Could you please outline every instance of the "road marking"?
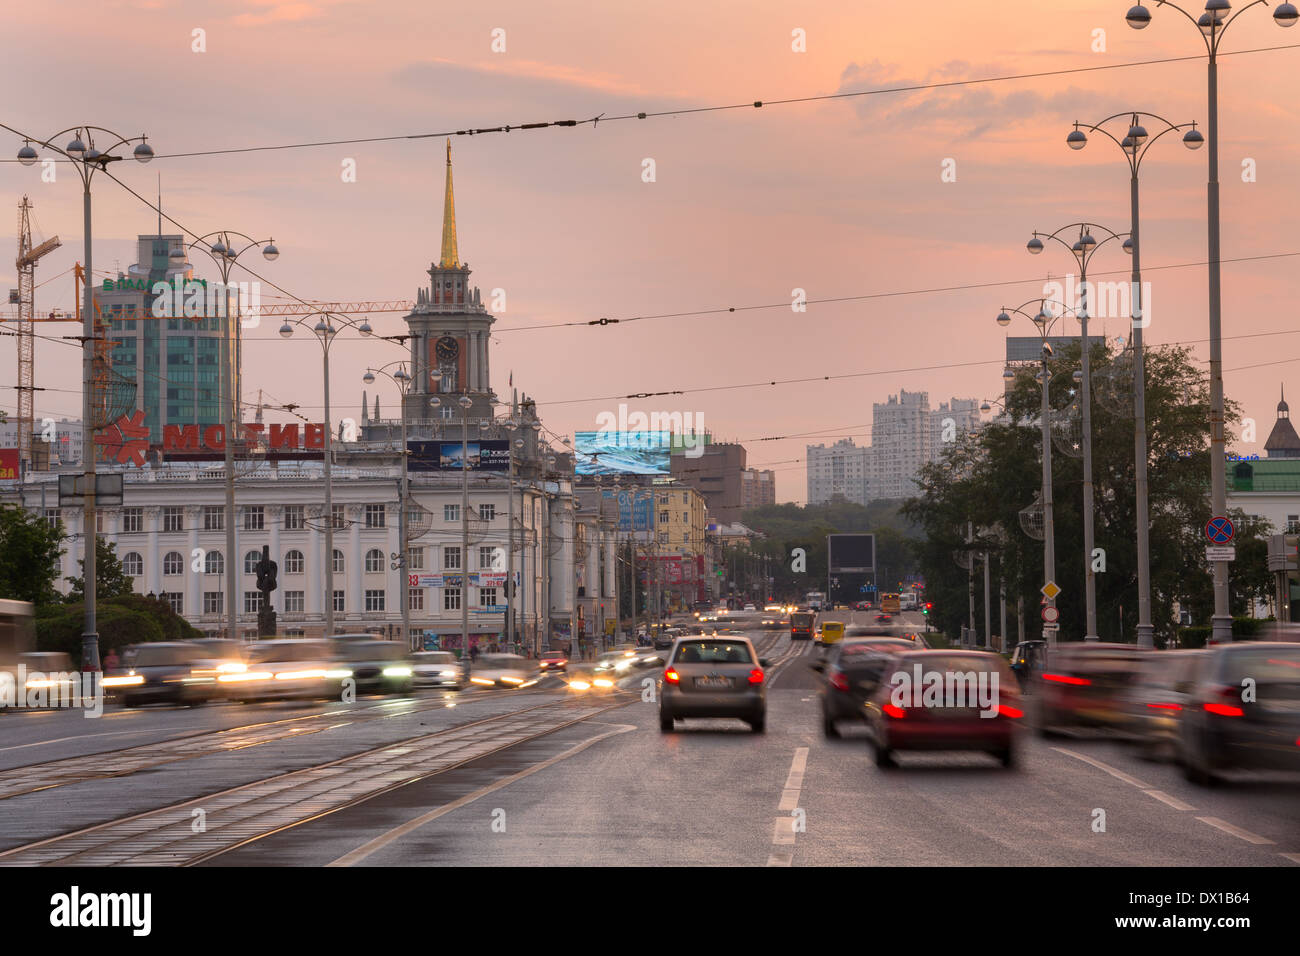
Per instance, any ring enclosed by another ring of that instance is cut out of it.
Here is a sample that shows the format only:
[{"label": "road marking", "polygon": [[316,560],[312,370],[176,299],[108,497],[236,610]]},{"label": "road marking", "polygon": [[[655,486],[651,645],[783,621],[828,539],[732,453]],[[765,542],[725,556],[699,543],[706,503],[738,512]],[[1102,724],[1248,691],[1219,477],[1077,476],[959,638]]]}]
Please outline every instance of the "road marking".
[{"label": "road marking", "polygon": [[1190,805],[1161,791],[1152,789],[1142,791],[1147,795],[1156,799],[1179,811],[1190,811],[1196,809]]},{"label": "road marking", "polygon": [[1143,783],[1115,768],[1111,767],[1103,762],[1082,754],[1059,747],[1053,747],[1052,749],[1063,754],[1073,757],[1104,771],[1112,776],[1137,788],[1145,791],[1153,788],[1149,784]]},{"label": "road marking", "polygon": [[1214,817],[1197,817],[1198,820],[1231,835],[1235,836],[1247,842],[1257,845],[1276,845],[1274,841],[1264,838]]},{"label": "road marking", "polygon": [[420,816],[368,842],[326,865],[343,867],[355,865],[393,842],[442,816],[579,753],[603,739],[638,729],[635,725],[615,724],[612,728],[540,763],[466,795],[452,802]]},{"label": "road marking", "polygon": [[809,747],[796,748],[778,808],[783,814],[774,818],[772,841],[773,849],[769,856],[767,866],[791,866],[796,838],[795,823],[796,819],[792,812],[797,809],[807,763]]},{"label": "road marking", "polygon": [[149,730],[132,730],[128,731],[108,732],[85,735],[78,735],[41,741],[20,745],[16,745],[0,748],[0,752],[40,746],[73,740],[79,740],[97,737],[127,735],[139,735],[154,732]]}]

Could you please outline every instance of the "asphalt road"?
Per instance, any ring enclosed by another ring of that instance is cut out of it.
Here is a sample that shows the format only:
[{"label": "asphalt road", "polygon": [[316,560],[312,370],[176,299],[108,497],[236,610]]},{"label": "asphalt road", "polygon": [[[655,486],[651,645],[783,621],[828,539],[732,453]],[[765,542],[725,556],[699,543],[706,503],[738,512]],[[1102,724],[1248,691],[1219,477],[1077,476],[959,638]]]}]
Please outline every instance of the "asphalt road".
[{"label": "asphalt road", "polygon": [[[579,699],[554,678],[526,692],[480,690],[328,704],[110,710],[96,722],[58,711],[0,714],[0,852],[0,863],[76,862],[101,865],[143,860],[211,865],[922,865],[1295,865],[1300,862],[1300,804],[1296,779],[1241,779],[1213,789],[1194,787],[1171,765],[1142,761],[1123,743],[1101,739],[1041,739],[1025,733],[1020,768],[1006,771],[985,755],[903,755],[894,771],[875,768],[864,732],[849,726],[839,741],[821,736],[814,647],[780,632],[752,631],[761,654],[771,660],[767,733],[757,736],[738,720],[690,720],[668,735],[658,730],[652,669],[629,675],[618,694]],[[30,851],[24,845],[98,824],[108,825]],[[207,818],[204,832],[189,825],[197,809]],[[146,844],[157,857],[130,857]]]}]

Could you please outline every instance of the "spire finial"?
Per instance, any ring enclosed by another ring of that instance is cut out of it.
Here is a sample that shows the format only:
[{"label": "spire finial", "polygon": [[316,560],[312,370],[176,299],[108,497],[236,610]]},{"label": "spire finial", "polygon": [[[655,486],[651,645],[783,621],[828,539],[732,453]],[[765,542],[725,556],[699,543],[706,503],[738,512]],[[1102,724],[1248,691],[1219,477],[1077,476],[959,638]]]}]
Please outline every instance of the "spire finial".
[{"label": "spire finial", "polygon": [[444,217],[442,237],[440,268],[455,268],[459,266],[455,217],[450,138],[446,141],[447,153],[446,178],[444,209]]}]

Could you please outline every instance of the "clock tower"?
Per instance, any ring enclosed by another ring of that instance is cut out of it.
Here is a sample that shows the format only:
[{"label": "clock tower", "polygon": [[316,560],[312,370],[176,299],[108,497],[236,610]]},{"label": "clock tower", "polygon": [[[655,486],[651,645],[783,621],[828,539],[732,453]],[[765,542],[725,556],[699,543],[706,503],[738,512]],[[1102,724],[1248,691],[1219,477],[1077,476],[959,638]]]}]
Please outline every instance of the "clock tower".
[{"label": "clock tower", "polygon": [[[415,307],[405,318],[411,333],[411,363],[414,379],[406,411],[412,421],[444,416],[449,408],[452,419],[459,420],[462,414],[457,401],[464,394],[474,402],[468,413],[471,420],[492,419],[494,395],[490,385],[489,362],[491,327],[495,320],[482,305],[479,289],[469,285],[470,268],[459,259],[455,215],[450,140],[447,149],[444,209],[440,260],[429,267],[430,286],[418,289]],[[439,409],[430,408],[430,398],[436,393],[442,402]],[[439,371],[441,379],[434,383],[430,374]]]}]

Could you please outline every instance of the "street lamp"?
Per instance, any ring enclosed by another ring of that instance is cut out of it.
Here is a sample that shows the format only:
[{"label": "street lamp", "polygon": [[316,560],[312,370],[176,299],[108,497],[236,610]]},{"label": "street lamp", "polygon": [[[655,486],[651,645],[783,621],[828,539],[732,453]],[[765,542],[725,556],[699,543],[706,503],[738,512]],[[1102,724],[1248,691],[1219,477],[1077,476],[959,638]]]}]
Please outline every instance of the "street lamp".
[{"label": "street lamp", "polygon": [[333,540],[334,520],[332,508],[332,434],[333,430],[330,409],[329,370],[329,353],[331,345],[339,330],[334,324],[336,320],[342,325],[355,328],[362,337],[370,337],[373,331],[368,321],[357,322],[329,313],[313,313],[320,317],[314,326],[308,326],[306,318],[286,320],[279,329],[279,334],[286,339],[293,337],[295,324],[312,329],[322,349],[324,409],[325,424],[324,431],[325,445],[323,450],[325,506],[326,517],[325,530],[325,637],[331,637],[334,632],[333,557]]},{"label": "street lamp", "polygon": [[[1226,446],[1222,368],[1220,212],[1218,166],[1218,97],[1217,58],[1221,39],[1229,25],[1248,9],[1265,4],[1264,0],[1253,0],[1232,15],[1229,0],[1208,0],[1201,17],[1194,17],[1175,3],[1158,0],[1157,7],[1169,6],[1181,13],[1198,28],[1208,57],[1208,171],[1207,194],[1209,287],[1209,339],[1211,510],[1216,517],[1226,513]],[[1214,589],[1214,614],[1212,618],[1212,642],[1221,643],[1233,640],[1228,588],[1229,562],[1212,561]],[[1273,18],[1279,27],[1288,28],[1296,25],[1300,12],[1293,3],[1283,3],[1274,8]],[[1151,12],[1140,3],[1127,11],[1126,20],[1133,29],[1142,30],[1151,23]]]},{"label": "street lamp", "polygon": [[[1041,298],[1028,301],[1015,308],[1003,308],[995,319],[1000,326],[1008,326],[1012,315],[1020,315],[1032,321],[1037,329],[1042,345],[1040,356],[1041,369],[1038,377],[1041,383],[1042,500],[1044,524],[1044,587],[1055,581],[1054,529],[1049,391],[1050,372],[1048,362],[1052,355],[1052,346],[1048,340],[1051,329],[1057,320],[1050,310],[1053,305],[1062,305],[1062,321],[1065,312],[1071,310],[1063,304]],[[1044,618],[1043,637],[1050,645],[1055,645],[1056,627]],[[1008,368],[1003,377],[1009,384],[1015,379],[1015,373]],[[1048,607],[1055,607],[1055,596],[1045,596]],[[1038,311],[1032,315],[1024,309],[1031,305],[1037,305]],[[1036,236],[1031,242],[1031,251],[1033,242],[1040,242]]]},{"label": "street lamp", "polygon": [[[1092,125],[1076,123],[1066,140],[1071,149],[1080,150],[1087,144],[1086,130],[1103,134],[1119,147],[1130,170],[1131,228],[1124,250],[1132,256],[1131,295],[1134,372],[1135,474],[1137,554],[1138,564],[1138,647],[1154,648],[1154,627],[1151,620],[1147,434],[1145,416],[1145,380],[1143,330],[1150,322],[1142,296],[1140,255],[1139,175],[1143,159],[1152,145],[1167,133],[1183,130],[1182,144],[1189,150],[1197,150],[1205,141],[1193,123],[1175,124],[1155,114],[1142,112],[1115,114]],[[1127,122],[1127,130],[1121,140],[1105,128],[1106,124],[1122,119]],[[1150,135],[1143,123],[1154,121],[1162,126],[1154,136]],[[1089,624],[1089,640],[1095,638],[1095,600]],[[1090,584],[1093,579],[1090,551],[1086,556]],[[1088,392],[1085,364],[1085,398]],[[1085,455],[1088,440],[1085,432]]]},{"label": "street lamp", "polygon": [[[84,606],[82,642],[82,668],[88,671],[100,671],[97,624],[96,549],[96,461],[92,410],[96,334],[93,300],[91,184],[94,172],[105,170],[111,162],[121,161],[123,157],[112,155],[114,149],[138,141],[131,156],[139,163],[149,163],[154,157],[154,150],[147,142],[147,136],[126,137],[101,127],[85,126],[65,129],[43,140],[26,137],[16,157],[23,166],[31,166],[41,158],[33,142],[69,159],[83,182],[83,254],[86,280],[84,286],[82,344],[83,396],[83,556]],[[113,145],[102,151],[95,147],[94,135],[97,131],[114,140]],[[52,142],[67,134],[73,134],[63,149]]]},{"label": "street lamp", "polygon": [[[225,515],[226,548],[227,560],[234,562],[236,555],[234,447],[242,419],[239,391],[235,387],[236,376],[242,367],[241,334],[242,323],[239,313],[239,298],[236,296],[236,316],[230,316],[228,307],[231,270],[239,258],[251,249],[258,248],[266,261],[274,261],[280,255],[273,239],[254,240],[242,233],[225,230],[204,235],[189,243],[183,243],[169,251],[169,260],[176,265],[183,263],[186,248],[198,248],[213,260],[221,274],[223,292],[227,297],[226,322],[234,321],[234,344],[228,327],[222,339],[222,402],[226,422],[224,427]],[[237,576],[232,572],[226,579],[227,637],[233,641],[239,640],[237,606]],[[237,243],[231,240],[231,235],[247,244],[236,252]]]},{"label": "street lamp", "polygon": [[[405,362],[392,362],[378,369],[368,369],[363,378],[364,384],[371,385],[376,381],[376,372],[387,378],[397,386],[401,395],[401,470],[399,494],[399,553],[393,556],[392,570],[399,570],[399,597],[403,634],[409,650],[415,649],[411,642],[410,613],[409,547],[408,540],[409,510],[408,452],[407,433],[407,399],[410,394],[413,380],[405,370]],[[390,374],[385,370],[393,364],[398,365],[397,372]]]},{"label": "street lamp", "polygon": [[[1069,248],[1080,270],[1080,304],[1076,312],[1081,328],[1081,399],[1083,474],[1083,538],[1085,578],[1086,627],[1084,641],[1097,642],[1095,576],[1093,568],[1094,533],[1094,500],[1092,470],[1090,343],[1088,336],[1089,302],[1087,272],[1090,261],[1100,247],[1113,240],[1123,242],[1125,237],[1106,228],[1085,223],[1072,223],[1049,234],[1034,233],[1027,247],[1031,254],[1040,254],[1044,247],[1043,238]],[[1079,238],[1072,243],[1062,238],[1062,234],[1077,227]],[[1091,233],[1094,228],[1103,233],[1104,237],[1099,243]],[[1139,492],[1140,500],[1145,501],[1145,483]],[[1081,142],[1071,141],[1072,148],[1080,148],[1086,141]],[[1084,135],[1076,128],[1071,137]]]}]

